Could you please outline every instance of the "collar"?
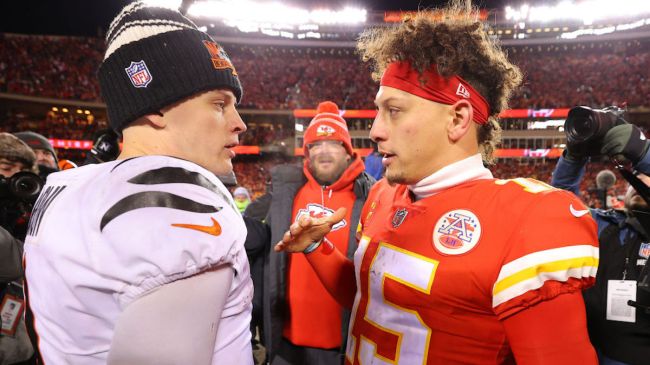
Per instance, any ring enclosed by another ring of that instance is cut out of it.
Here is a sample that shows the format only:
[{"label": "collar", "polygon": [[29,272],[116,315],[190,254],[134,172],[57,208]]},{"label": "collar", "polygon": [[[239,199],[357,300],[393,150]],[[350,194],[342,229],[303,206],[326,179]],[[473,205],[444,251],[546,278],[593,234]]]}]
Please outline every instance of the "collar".
[{"label": "collar", "polygon": [[481,154],[477,154],[451,164],[444,167],[413,185],[408,185],[408,189],[414,194],[417,200],[431,196],[451,187],[470,181],[482,179],[492,179],[493,175],[483,164]]}]

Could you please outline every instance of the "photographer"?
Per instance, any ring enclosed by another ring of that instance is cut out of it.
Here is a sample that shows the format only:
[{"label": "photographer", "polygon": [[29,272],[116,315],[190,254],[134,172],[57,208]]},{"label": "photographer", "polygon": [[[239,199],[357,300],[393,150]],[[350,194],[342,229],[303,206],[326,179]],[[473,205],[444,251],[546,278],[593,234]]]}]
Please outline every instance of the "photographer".
[{"label": "photographer", "polygon": [[57,154],[55,150],[47,138],[40,134],[30,131],[26,131],[22,132],[18,132],[13,134],[27,144],[33,151],[36,157],[36,162],[38,169],[39,176],[40,176],[45,180],[49,174],[59,171]]},{"label": "photographer", "polygon": [[[590,338],[599,355],[600,363],[609,365],[628,364],[647,364],[650,358],[650,315],[629,305],[628,299],[643,304],[650,304],[650,293],[636,287],[650,250],[648,227],[643,227],[635,215],[634,211],[646,212],[650,210],[643,198],[630,186],[625,197],[625,210],[589,209],[597,224],[599,240],[599,264],[595,286],[584,292],[588,327]],[[648,151],[650,144],[638,127],[627,123],[618,115],[601,111],[594,111],[593,120],[604,116],[616,121],[612,123],[600,123],[600,138],[580,138],[590,133],[589,128],[570,128],[571,113],[565,129],[568,135],[567,147],[559,161],[553,174],[552,185],[579,194],[579,187],[589,157],[601,155],[609,157],[618,163],[624,159],[632,163],[638,178],[650,187],[650,155]],[[586,211],[577,211],[570,205],[571,213],[577,217],[584,215]]]},{"label": "photographer", "polygon": [[[1,317],[4,322],[2,327],[4,331],[0,336],[0,364],[11,364],[29,359],[34,352],[28,337],[22,317],[23,302],[21,284],[12,281],[22,279],[23,273],[21,262],[23,247],[23,242],[18,238],[23,238],[27,222],[26,216],[28,209],[27,204],[16,196],[13,186],[20,183],[25,176],[33,182],[36,175],[26,175],[22,172],[37,173],[36,156],[32,149],[18,138],[8,133],[0,133],[0,307]],[[21,177],[21,181],[14,178]]]}]

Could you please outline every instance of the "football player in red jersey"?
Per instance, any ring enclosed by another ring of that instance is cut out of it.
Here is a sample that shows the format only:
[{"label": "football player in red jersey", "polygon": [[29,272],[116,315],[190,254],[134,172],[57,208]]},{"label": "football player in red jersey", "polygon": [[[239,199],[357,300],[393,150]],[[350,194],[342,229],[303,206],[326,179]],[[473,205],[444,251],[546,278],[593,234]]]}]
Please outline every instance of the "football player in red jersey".
[{"label": "football player in red jersey", "polygon": [[353,261],[347,260],[323,235],[344,216],[342,210],[327,218],[317,219],[307,217],[292,225],[275,249],[303,253],[330,292],[352,311],[346,354],[346,364],[596,364],[596,354],[588,339],[581,290],[593,284],[599,258],[595,222],[581,211],[587,208],[573,195],[531,179],[495,180],[482,161],[490,161],[500,130],[496,116],[506,107],[508,97],[521,80],[521,74],[489,36],[484,24],[472,18],[469,2],[456,1],[435,18],[420,14],[396,28],[383,28],[364,33],[358,47],[364,59],[371,60],[381,85],[375,100],[378,112],[370,133],[382,155],[387,177],[374,186],[362,212],[359,228],[360,242]]}]

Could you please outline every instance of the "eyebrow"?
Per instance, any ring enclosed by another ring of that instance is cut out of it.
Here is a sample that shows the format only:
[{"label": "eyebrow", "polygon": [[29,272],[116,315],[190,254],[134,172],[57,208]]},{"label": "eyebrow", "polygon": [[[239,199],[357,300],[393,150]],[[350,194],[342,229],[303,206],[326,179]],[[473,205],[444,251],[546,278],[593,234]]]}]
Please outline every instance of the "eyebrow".
[{"label": "eyebrow", "polygon": [[235,99],[234,93],[230,90],[226,89],[217,89],[212,92],[211,98],[223,98],[226,100],[225,101],[229,102]]},{"label": "eyebrow", "polygon": [[395,96],[391,96],[385,99],[381,100],[374,99],[374,103],[377,107],[380,104],[387,104],[390,102],[397,101],[401,101],[404,99]]}]

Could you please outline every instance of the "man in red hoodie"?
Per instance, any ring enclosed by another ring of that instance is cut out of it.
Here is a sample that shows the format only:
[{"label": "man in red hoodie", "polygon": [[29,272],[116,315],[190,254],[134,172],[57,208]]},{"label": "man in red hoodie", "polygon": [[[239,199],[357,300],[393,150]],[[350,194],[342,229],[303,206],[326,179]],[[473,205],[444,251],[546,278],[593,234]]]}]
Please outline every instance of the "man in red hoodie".
[{"label": "man in red hoodie", "polygon": [[[355,234],[362,208],[374,179],[364,172],[365,167],[361,159],[353,150],[346,122],[340,115],[338,108],[333,102],[323,102],[318,107],[318,112],[306,130],[304,136],[304,150],[305,158],[303,167],[288,165],[281,165],[272,170],[273,195],[266,221],[271,229],[271,242],[277,242],[292,223],[304,216],[317,217],[328,216],[341,207],[345,207],[348,213],[332,230],[326,237],[342,252],[351,258],[357,246]],[[271,364],[333,364],[342,363],[341,346],[345,341],[349,313],[345,313],[343,309],[327,291],[305,258],[297,255],[289,257],[284,253],[271,252],[266,259],[263,291],[264,311],[264,341]]]}]

